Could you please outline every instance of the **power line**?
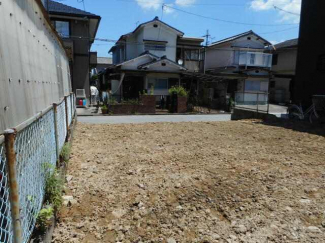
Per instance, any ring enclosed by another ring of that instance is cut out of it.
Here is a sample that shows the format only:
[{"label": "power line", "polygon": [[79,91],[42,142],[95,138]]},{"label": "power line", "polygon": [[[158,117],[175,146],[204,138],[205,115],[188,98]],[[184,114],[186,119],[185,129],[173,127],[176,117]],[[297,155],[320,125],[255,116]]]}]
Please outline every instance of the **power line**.
[{"label": "power line", "polygon": [[300,14],[291,12],[278,7],[274,5],[274,9],[284,12],[288,13],[293,15],[300,16]]},{"label": "power line", "polygon": [[[80,39],[88,39],[96,41],[107,42],[107,45],[111,44],[115,45],[114,44],[118,43],[118,40],[109,39],[99,38],[92,38],[76,36],[70,36],[70,38],[75,39],[73,38]],[[145,43],[137,42],[120,41],[119,44],[123,44],[134,45],[138,46],[141,45],[145,45]],[[230,48],[221,48],[210,46],[206,48],[213,50],[228,51],[234,51],[234,49]],[[182,45],[170,45],[166,45],[166,48],[176,48]],[[294,50],[297,48],[292,48],[288,47],[290,48],[282,48],[280,49],[292,50],[290,49]],[[205,46],[196,46],[199,48],[203,48],[207,46]],[[102,45],[100,44],[93,44],[96,45]],[[187,45],[183,45],[184,46],[186,46]],[[246,47],[241,47],[244,48]],[[265,50],[267,50],[266,48]]]},{"label": "power line", "polygon": [[177,11],[181,12],[198,17],[205,18],[203,19],[208,19],[212,20],[226,23],[242,25],[255,26],[263,26],[265,27],[270,26],[268,27],[275,26],[281,26],[298,25],[296,24],[265,24],[247,23],[234,21],[221,19],[217,18],[210,17],[194,13],[180,9],[173,7],[169,5],[163,4],[165,7],[173,9]]},{"label": "power line", "polygon": [[290,30],[299,28],[299,26],[295,26],[295,27],[285,29],[276,31],[269,32],[259,33],[259,35],[271,34],[275,33],[284,32]]},{"label": "power line", "polygon": [[[192,3],[190,4],[184,4],[181,6],[248,6],[245,4],[227,4],[205,3]],[[152,4],[154,2],[150,1],[140,0],[139,1],[131,0],[115,0],[118,1],[122,2],[139,3],[148,3]],[[170,3],[162,2],[158,2],[155,4],[159,5],[164,4],[168,4]]]}]

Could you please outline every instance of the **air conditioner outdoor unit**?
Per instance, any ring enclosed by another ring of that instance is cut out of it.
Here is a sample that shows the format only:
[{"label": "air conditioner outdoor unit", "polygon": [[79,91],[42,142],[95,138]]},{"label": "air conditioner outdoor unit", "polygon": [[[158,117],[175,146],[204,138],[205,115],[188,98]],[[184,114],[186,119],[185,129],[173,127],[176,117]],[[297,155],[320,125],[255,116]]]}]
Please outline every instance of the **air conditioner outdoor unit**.
[{"label": "air conditioner outdoor unit", "polygon": [[76,98],[80,98],[85,99],[86,97],[85,89],[76,89]]}]

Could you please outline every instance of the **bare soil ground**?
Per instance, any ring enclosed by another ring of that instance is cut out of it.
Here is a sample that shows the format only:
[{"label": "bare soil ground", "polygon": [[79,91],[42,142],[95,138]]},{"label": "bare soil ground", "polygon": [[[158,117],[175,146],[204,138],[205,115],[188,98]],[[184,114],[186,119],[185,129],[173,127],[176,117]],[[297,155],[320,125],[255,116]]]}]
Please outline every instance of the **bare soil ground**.
[{"label": "bare soil ground", "polygon": [[71,159],[69,163],[68,180],[65,193],[75,198],[61,210],[60,217],[54,236],[54,242],[165,242],[169,243],[184,242],[325,242],[325,137],[277,126],[266,125],[256,121],[240,121],[238,122],[181,123],[169,123],[130,125],[92,125],[78,124],[74,140]]}]

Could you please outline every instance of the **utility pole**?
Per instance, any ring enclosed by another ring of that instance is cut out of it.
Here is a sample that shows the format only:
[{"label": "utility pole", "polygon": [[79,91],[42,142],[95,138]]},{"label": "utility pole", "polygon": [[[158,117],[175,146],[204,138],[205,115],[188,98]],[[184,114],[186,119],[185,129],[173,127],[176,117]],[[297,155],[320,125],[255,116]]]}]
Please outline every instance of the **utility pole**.
[{"label": "utility pole", "polygon": [[209,38],[212,36],[209,34],[209,30],[208,31],[207,29],[206,34],[207,35],[201,36],[206,38],[206,41],[204,49],[204,75],[206,72],[206,49],[209,44]]},{"label": "utility pole", "polygon": [[207,38],[206,39],[206,44],[204,45],[208,46],[209,44],[209,38],[212,36],[209,34],[209,30],[207,30],[205,35],[203,37]]}]

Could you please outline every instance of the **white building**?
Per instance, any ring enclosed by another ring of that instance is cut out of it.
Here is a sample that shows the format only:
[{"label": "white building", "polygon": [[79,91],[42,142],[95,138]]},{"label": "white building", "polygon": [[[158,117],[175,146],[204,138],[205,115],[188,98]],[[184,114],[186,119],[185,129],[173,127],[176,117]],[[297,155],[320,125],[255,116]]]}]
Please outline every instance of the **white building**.
[{"label": "white building", "polygon": [[293,98],[293,89],[295,77],[297,57],[298,43],[298,39],[291,39],[293,40],[288,40],[281,43],[276,44],[273,53],[272,71],[274,72],[274,77],[270,83],[270,101],[276,103],[289,103]]},{"label": "white building", "polygon": [[270,42],[257,35],[252,30],[244,33],[215,42],[210,45],[206,50],[205,71],[208,73],[214,73],[229,79],[225,92],[229,93],[238,101],[247,104],[252,104],[259,102],[263,103],[268,101],[269,84],[270,76],[270,72],[272,65],[272,54],[265,53],[272,45]]},{"label": "white building", "polygon": [[113,56],[113,68],[108,69],[106,73],[102,79],[102,83],[106,83],[107,89],[111,90],[114,95],[122,97],[126,99],[137,98],[140,92],[144,90],[150,91],[153,86],[155,95],[168,95],[168,89],[173,86],[180,84],[181,73],[187,71],[198,72],[202,66],[201,43],[205,40],[201,38],[184,37],[184,33],[161,21],[157,17],[152,20],[139,25],[135,30],[127,34],[121,36],[114,46],[110,50]]}]

